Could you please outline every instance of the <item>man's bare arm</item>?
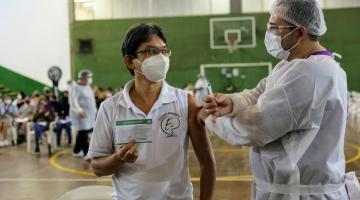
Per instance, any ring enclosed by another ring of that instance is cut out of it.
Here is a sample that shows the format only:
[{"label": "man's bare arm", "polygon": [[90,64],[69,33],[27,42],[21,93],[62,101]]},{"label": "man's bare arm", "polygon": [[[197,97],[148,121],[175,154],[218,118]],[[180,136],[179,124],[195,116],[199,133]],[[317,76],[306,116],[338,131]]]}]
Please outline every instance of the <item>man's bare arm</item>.
[{"label": "man's bare arm", "polygon": [[215,161],[214,156],[209,138],[206,133],[204,125],[197,120],[197,113],[201,108],[196,106],[193,96],[189,95],[188,97],[189,113],[189,133],[190,137],[195,153],[200,164],[200,200],[205,200],[212,199],[216,178],[215,165]]}]

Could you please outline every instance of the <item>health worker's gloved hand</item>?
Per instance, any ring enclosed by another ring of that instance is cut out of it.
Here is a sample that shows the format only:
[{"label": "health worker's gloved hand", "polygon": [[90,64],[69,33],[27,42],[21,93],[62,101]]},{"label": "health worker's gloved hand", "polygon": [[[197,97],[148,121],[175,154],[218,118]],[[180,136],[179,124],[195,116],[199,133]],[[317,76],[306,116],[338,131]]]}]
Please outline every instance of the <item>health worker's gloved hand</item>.
[{"label": "health worker's gloved hand", "polygon": [[212,96],[208,95],[204,97],[204,103],[203,107],[206,112],[207,113],[215,117],[220,117],[228,114],[232,112],[233,107],[233,103],[230,97],[229,97],[222,93],[216,93]]}]

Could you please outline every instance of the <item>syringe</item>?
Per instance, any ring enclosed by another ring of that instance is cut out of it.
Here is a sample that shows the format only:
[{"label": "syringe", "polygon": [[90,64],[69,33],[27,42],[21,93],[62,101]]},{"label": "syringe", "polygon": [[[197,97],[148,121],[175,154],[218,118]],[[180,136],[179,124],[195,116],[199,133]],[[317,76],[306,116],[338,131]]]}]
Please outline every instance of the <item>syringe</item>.
[{"label": "syringe", "polygon": [[209,95],[212,96],[213,96],[213,93],[212,88],[210,83],[208,83],[207,87]]}]

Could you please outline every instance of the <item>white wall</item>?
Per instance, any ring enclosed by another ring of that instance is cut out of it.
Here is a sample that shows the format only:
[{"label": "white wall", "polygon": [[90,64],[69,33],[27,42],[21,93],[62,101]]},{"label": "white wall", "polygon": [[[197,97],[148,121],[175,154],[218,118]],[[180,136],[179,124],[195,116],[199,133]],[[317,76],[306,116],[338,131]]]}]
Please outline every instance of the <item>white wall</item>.
[{"label": "white wall", "polygon": [[[230,0],[73,0],[75,3],[76,20],[118,19],[123,18],[146,18],[151,17],[186,16],[203,15],[226,14],[230,14]],[[268,12],[275,0],[242,0],[242,13],[263,12]],[[356,7],[360,7],[360,0],[317,0],[323,9],[341,8]]]},{"label": "white wall", "polygon": [[63,75],[60,82],[60,89],[65,88],[67,80],[70,80],[70,45],[68,7],[68,0],[0,0],[0,25],[1,29],[0,34],[0,65],[8,68],[11,70],[48,85],[52,85],[47,75],[47,71],[50,66],[57,65],[62,69]]},{"label": "white wall", "polygon": [[360,1],[358,0],[322,0],[325,7],[326,6],[328,8],[338,8],[355,7],[360,7]]},{"label": "white wall", "polygon": [[[75,0],[76,10],[76,20],[108,19],[131,18],[165,17],[172,16],[206,15],[213,14],[230,14],[230,0]],[[92,8],[88,7],[91,2],[94,6]]]},{"label": "white wall", "polygon": [[112,17],[112,0],[102,0],[102,3],[96,3],[95,6],[94,13],[96,18],[99,19],[108,19]]},{"label": "white wall", "polygon": [[[268,12],[272,5],[275,0],[242,0],[242,10],[244,13],[257,12]],[[360,0],[317,0],[317,1],[323,9],[343,8],[356,7],[360,7]]]}]

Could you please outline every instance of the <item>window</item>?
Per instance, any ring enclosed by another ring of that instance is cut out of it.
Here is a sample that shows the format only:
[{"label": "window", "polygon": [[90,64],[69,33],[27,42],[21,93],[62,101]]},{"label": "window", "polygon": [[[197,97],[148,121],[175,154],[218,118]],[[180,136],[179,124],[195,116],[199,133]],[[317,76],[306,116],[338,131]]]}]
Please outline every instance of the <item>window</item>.
[{"label": "window", "polygon": [[230,14],[230,0],[74,0],[75,18],[77,20],[86,20],[109,19],[139,18],[156,17],[185,16],[203,15],[222,14]]},{"label": "window", "polygon": [[92,39],[79,39],[79,53],[84,54],[91,54],[93,52],[93,48]]}]

